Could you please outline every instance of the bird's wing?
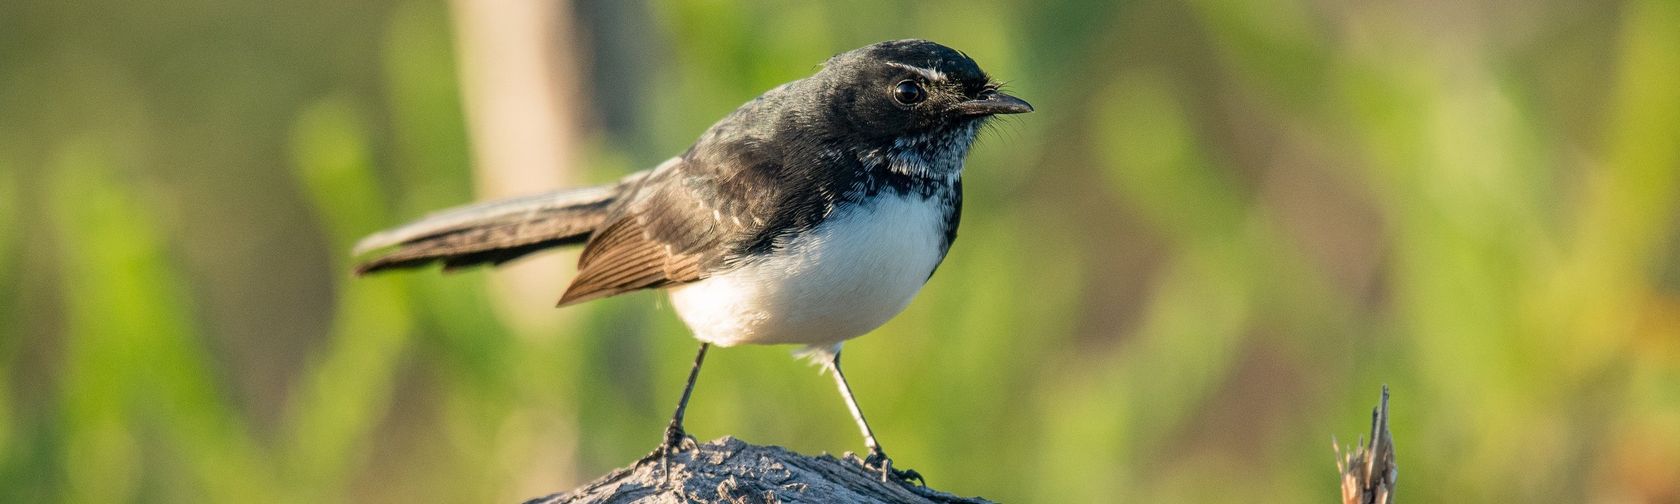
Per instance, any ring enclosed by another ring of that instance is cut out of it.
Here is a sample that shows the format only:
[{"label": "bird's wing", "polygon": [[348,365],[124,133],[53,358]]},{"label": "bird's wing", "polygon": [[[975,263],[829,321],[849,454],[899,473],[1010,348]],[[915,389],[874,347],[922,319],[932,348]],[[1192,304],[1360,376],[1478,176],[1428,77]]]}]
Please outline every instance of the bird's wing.
[{"label": "bird's wing", "polygon": [[753,218],[754,213],[773,207],[775,199],[787,191],[771,181],[757,180],[750,182],[756,191],[743,191],[731,186],[765,169],[764,165],[738,159],[726,166],[683,160],[649,176],[609,221],[591,237],[580,257],[578,273],[558,303],[562,306],[647,288],[657,288],[705,279],[710,269],[721,264],[743,242],[762,233],[768,222],[764,217]]}]

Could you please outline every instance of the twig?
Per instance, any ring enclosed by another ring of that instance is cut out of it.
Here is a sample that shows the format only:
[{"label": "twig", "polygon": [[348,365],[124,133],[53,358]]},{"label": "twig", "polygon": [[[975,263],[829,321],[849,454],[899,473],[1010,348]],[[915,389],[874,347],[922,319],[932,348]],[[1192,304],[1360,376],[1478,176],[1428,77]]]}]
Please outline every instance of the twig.
[{"label": "twig", "polygon": [[1357,445],[1346,451],[1332,437],[1332,445],[1337,454],[1337,468],[1341,475],[1342,503],[1347,504],[1392,504],[1397,475],[1393,442],[1389,426],[1389,391],[1386,385],[1382,389],[1381,403],[1374,409],[1369,444],[1362,435]]}]

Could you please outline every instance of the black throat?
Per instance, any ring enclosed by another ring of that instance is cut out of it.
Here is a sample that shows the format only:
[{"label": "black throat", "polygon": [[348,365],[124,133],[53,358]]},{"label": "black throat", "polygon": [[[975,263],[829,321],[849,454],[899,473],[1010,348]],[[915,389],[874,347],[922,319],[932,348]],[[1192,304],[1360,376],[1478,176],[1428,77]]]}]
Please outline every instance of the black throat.
[{"label": "black throat", "polygon": [[851,139],[826,142],[812,149],[812,154],[789,160],[796,168],[781,179],[787,191],[777,191],[784,200],[769,225],[762,229],[738,251],[744,255],[769,254],[781,249],[795,234],[815,229],[832,216],[854,205],[870,205],[876,197],[918,197],[927,204],[937,206],[945,216],[941,252],[948,251],[959,225],[962,199],[961,174],[964,158],[979,125],[977,121],[945,130],[902,137],[872,145]]}]

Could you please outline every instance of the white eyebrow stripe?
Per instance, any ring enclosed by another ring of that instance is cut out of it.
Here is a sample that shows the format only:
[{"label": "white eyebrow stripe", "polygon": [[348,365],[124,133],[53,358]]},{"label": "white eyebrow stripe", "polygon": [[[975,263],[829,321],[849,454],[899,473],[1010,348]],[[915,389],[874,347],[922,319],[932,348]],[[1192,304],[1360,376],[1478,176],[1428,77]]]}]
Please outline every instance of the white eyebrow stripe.
[{"label": "white eyebrow stripe", "polygon": [[930,81],[944,82],[948,80],[946,75],[942,72],[938,70],[924,68],[893,62],[889,62],[886,64],[905,69],[919,74]]}]

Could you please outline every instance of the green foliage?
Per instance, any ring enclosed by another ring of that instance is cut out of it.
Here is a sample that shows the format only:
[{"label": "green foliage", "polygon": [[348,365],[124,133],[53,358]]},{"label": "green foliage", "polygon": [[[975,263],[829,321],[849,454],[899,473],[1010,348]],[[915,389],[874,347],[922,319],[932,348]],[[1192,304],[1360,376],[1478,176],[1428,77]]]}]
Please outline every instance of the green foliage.
[{"label": "green foliage", "polygon": [[[1680,493],[1680,226],[1680,4],[1670,1],[1438,5],[1283,2],[732,2],[677,0],[612,10],[584,1],[578,11],[618,15],[639,47],[597,22],[589,55],[639,69],[639,83],[588,89],[584,110],[623,97],[632,131],[588,130],[582,179],[606,180],[679,151],[713,120],[766,88],[807,74],[829,54],[882,39],[924,36],[965,50],[1039,110],[989,128],[970,159],[961,240],[920,297],[889,325],[846,346],[848,373],[888,452],[940,488],[1013,502],[1306,501],[1334,499],[1337,483],[1328,436],[1361,433],[1380,383],[1391,384],[1402,497],[1419,501],[1667,501]],[[157,502],[511,501],[573,486],[653,448],[695,347],[658,293],[630,295],[537,316],[511,315],[554,302],[497,295],[509,272],[417,273],[352,278],[348,250],[358,236],[475,197],[449,4],[428,0],[249,4],[20,1],[0,7],[0,377],[0,502]],[[688,417],[691,431],[814,452],[863,449],[830,380],[778,348],[733,348],[711,352]]]}]

